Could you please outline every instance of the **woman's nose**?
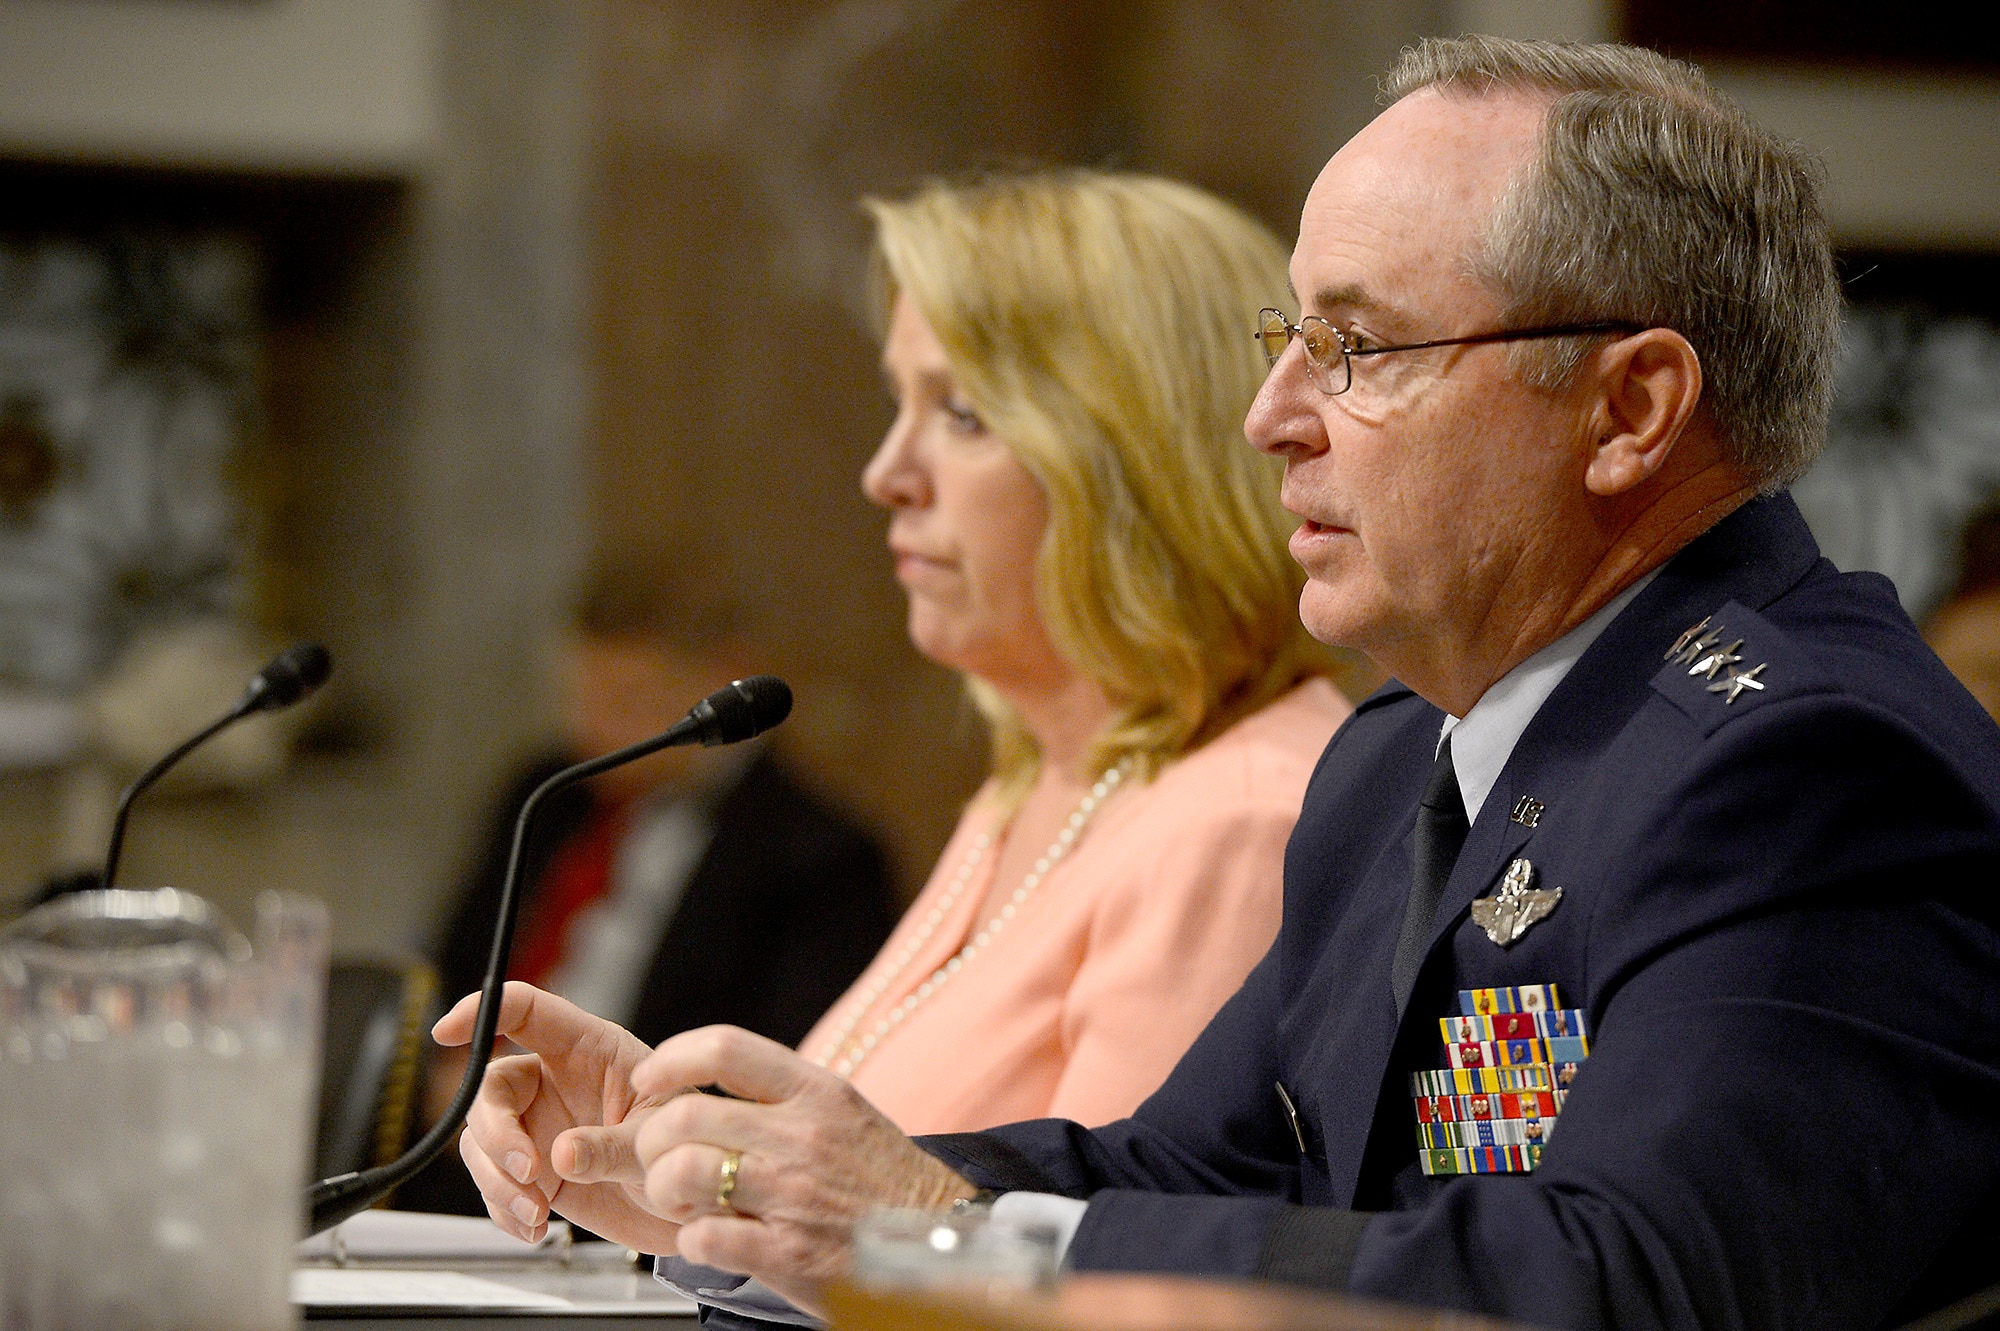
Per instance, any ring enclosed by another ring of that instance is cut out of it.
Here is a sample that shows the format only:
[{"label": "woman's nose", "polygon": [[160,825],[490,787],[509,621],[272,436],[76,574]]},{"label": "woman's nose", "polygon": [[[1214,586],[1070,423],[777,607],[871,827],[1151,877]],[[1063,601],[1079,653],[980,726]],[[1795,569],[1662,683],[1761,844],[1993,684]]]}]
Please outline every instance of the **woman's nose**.
[{"label": "woman's nose", "polygon": [[865,495],[876,504],[890,508],[920,505],[929,499],[929,485],[918,454],[914,424],[900,411],[861,475],[861,487]]}]

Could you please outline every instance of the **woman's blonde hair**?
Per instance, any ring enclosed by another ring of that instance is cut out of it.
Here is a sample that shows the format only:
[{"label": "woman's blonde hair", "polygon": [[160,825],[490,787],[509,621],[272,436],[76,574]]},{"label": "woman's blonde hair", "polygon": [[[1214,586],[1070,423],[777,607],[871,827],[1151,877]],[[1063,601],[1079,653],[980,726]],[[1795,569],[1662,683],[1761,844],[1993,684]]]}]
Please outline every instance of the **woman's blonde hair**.
[{"label": "woman's blonde hair", "polygon": [[[1055,649],[1102,688],[1118,710],[1086,759],[1094,771],[1128,758],[1143,778],[1319,671],[1322,660],[1297,618],[1302,574],[1285,549],[1292,520],[1277,506],[1280,467],[1244,442],[1241,422],[1268,369],[1253,335],[1258,310],[1288,291],[1285,250],[1270,232],[1232,205],[1186,184],[1135,174],[1075,169],[989,176],[965,184],[933,183],[902,202],[865,201],[879,232],[871,273],[876,312],[884,324],[897,294],[907,295],[940,341],[965,399],[1041,485],[1050,510],[1036,565],[1037,604]],[[993,690],[973,679],[970,692],[992,728],[994,770],[1010,802],[1034,783],[1041,755],[1018,715]]]}]

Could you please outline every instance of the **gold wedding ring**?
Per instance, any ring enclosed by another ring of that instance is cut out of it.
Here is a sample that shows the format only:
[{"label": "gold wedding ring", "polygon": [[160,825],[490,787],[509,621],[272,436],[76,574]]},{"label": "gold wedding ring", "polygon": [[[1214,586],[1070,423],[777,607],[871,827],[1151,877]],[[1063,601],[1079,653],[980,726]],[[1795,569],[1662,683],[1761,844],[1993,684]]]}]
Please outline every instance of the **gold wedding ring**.
[{"label": "gold wedding ring", "polygon": [[721,1211],[728,1211],[732,1209],[731,1202],[741,1161],[741,1151],[728,1151],[721,1164],[716,1196],[716,1208]]}]

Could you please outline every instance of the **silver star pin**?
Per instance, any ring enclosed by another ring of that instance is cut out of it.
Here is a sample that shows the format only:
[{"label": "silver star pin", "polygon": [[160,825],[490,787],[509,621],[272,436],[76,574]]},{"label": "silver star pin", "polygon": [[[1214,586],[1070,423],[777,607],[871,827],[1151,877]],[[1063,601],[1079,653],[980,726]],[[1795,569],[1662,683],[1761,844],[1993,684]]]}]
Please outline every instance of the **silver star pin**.
[{"label": "silver star pin", "polygon": [[1493,896],[1474,900],[1470,905],[1472,918],[1495,944],[1506,947],[1517,941],[1535,924],[1550,914],[1561,900],[1564,890],[1559,886],[1546,889],[1533,888],[1534,868],[1526,858],[1517,858],[1507,867],[1500,890]]},{"label": "silver star pin", "polygon": [[1685,665],[1701,657],[1715,647],[1719,641],[1724,628],[1719,625],[1690,641],[1674,659],[1675,663]]},{"label": "silver star pin", "polygon": [[1745,689],[1764,691],[1766,684],[1758,681],[1756,677],[1765,669],[1768,663],[1761,663],[1748,672],[1738,672],[1732,665],[1725,678],[1708,685],[1706,690],[1712,693],[1726,693],[1725,705],[1732,704]]},{"label": "silver star pin", "polygon": [[1707,679],[1712,680],[1719,669],[1739,662],[1743,659],[1737,652],[1743,644],[1742,638],[1725,647],[1717,648],[1704,657],[1698,660],[1688,670],[1689,676],[1700,675]]},{"label": "silver star pin", "polygon": [[1681,634],[1665,654],[1663,660],[1672,660],[1682,654],[1686,649],[1708,626],[1710,617],[1705,616],[1704,618]]}]

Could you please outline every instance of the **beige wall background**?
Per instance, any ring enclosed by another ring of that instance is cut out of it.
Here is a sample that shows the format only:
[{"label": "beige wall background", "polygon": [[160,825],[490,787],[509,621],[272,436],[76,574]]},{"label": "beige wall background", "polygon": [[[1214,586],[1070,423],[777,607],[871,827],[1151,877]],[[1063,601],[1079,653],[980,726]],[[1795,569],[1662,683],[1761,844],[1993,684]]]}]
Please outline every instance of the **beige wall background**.
[{"label": "beige wall background", "polygon": [[[272,629],[324,636],[341,663],[327,706],[337,735],[272,788],[242,795],[163,796],[133,824],[128,880],[189,886],[238,909],[262,886],[311,890],[331,901],[343,949],[392,952],[420,942],[507,768],[548,729],[544,658],[567,595],[592,559],[726,588],[800,699],[782,740],[809,773],[883,829],[913,889],[982,769],[978,728],[951,677],[916,658],[902,635],[902,603],[880,548],[884,522],[859,496],[855,477],[888,419],[860,296],[867,233],[856,200],[906,190],[928,175],[1024,161],[1113,163],[1185,176],[1239,200],[1289,239],[1304,191],[1326,155],[1373,112],[1375,75],[1416,35],[1457,29],[1590,38],[1615,32],[1616,14],[1597,0],[1215,4],[1207,0],[589,0],[312,0],[162,5],[149,0],[0,0],[0,227],[31,198],[71,193],[143,212],[164,188],[264,237],[302,290],[276,307],[267,347],[270,426],[250,447],[259,496],[263,611]],[[2000,91],[1985,78],[1755,67],[1717,71],[1755,113],[1827,154],[1836,224],[1849,244],[1991,248],[2000,242]],[[0,777],[0,914],[60,859],[66,776],[19,771]]]},{"label": "beige wall background", "polygon": [[1296,206],[1331,144],[1364,121],[1373,91],[1367,76],[1414,34],[1412,10],[1383,7],[1369,21],[1297,0],[1232,12],[1207,3],[986,3],[738,5],[719,12],[633,0],[610,0],[597,8],[592,357],[596,402],[593,505],[600,551],[619,566],[657,567],[731,588],[800,700],[784,738],[807,767],[891,834],[908,887],[918,883],[982,770],[978,728],[954,677],[919,660],[902,635],[903,601],[881,549],[886,520],[860,498],[856,477],[889,418],[861,295],[868,234],[857,199],[907,190],[927,176],[1013,162],[1113,161],[1188,177],[1243,201],[1289,237]]}]

